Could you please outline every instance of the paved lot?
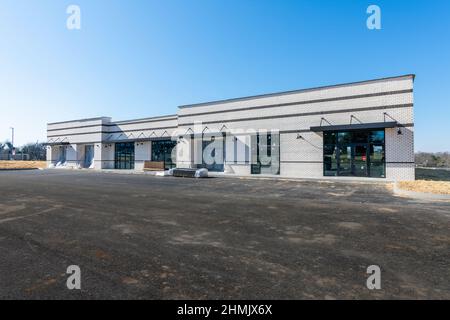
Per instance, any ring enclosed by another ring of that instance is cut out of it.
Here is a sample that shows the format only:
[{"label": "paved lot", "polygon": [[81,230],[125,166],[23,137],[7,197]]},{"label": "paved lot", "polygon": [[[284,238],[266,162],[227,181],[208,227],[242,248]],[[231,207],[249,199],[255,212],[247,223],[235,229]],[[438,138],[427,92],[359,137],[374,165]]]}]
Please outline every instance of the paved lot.
[{"label": "paved lot", "polygon": [[[0,298],[59,298],[68,299],[91,298],[194,299],[211,298],[258,299],[363,298],[450,298],[450,204],[425,202],[394,197],[385,186],[373,184],[352,184],[211,178],[201,180],[106,173],[59,171],[0,172]],[[82,291],[69,291],[66,287],[66,267],[73,264],[80,265],[82,272]],[[382,268],[382,290],[371,291],[366,288],[366,267],[375,264]]]}]

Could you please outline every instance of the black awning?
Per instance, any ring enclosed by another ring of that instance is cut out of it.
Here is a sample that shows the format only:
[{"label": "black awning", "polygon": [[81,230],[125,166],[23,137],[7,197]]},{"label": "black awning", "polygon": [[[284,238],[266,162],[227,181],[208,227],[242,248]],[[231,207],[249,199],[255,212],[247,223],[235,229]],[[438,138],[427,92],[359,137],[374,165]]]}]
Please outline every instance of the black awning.
[{"label": "black awning", "polygon": [[42,144],[45,146],[57,146],[70,145],[70,142],[47,142]]},{"label": "black awning", "polygon": [[361,130],[378,129],[389,128],[393,128],[397,126],[398,124],[395,120],[390,122],[365,123],[352,124],[346,125],[336,125],[320,126],[316,126],[310,127],[310,130],[314,132],[337,131],[344,131]]},{"label": "black awning", "polygon": [[137,142],[135,143],[144,142],[156,141],[167,140],[171,140],[175,141],[177,140],[173,140],[172,137],[168,136],[163,136],[165,137],[158,137],[138,138],[119,139],[107,140],[102,140],[101,144],[102,142],[103,144],[114,143],[126,143]]}]

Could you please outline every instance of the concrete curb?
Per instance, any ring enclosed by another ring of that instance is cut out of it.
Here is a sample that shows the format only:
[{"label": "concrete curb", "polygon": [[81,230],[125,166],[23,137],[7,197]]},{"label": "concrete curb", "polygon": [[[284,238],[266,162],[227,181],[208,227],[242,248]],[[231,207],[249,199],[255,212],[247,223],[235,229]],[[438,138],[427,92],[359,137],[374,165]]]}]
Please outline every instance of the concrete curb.
[{"label": "concrete curb", "polygon": [[411,191],[400,189],[397,182],[395,183],[394,184],[394,192],[396,195],[405,196],[416,199],[425,200],[437,200],[450,201],[450,195],[441,194],[437,194],[420,192]]},{"label": "concrete curb", "polygon": [[[328,183],[358,184],[365,185],[369,184],[378,185],[390,185],[394,182],[392,181],[381,179],[370,179],[368,180],[351,178],[347,179],[333,178],[328,179],[326,178],[291,178],[287,177],[263,175],[249,176],[238,175],[209,172],[208,174],[208,178],[221,178],[230,179],[253,180],[283,181],[298,182],[305,182]],[[99,170],[89,169],[63,168],[46,168],[45,170],[65,170],[97,173],[131,175],[139,175],[158,176],[156,171],[125,170],[111,169],[103,169]]]},{"label": "concrete curb", "polygon": [[0,169],[0,172],[5,171],[27,171],[36,170],[40,170],[40,168],[13,168],[9,169]]},{"label": "concrete curb", "polygon": [[236,179],[249,180],[260,180],[279,181],[302,182],[332,183],[357,184],[364,184],[387,185],[392,184],[392,181],[384,180],[371,180],[349,179],[341,179],[337,178],[333,179],[319,178],[296,178],[282,177],[263,175],[248,176],[236,175],[231,175],[233,174],[226,175],[222,173],[209,172],[209,177],[216,178]]}]

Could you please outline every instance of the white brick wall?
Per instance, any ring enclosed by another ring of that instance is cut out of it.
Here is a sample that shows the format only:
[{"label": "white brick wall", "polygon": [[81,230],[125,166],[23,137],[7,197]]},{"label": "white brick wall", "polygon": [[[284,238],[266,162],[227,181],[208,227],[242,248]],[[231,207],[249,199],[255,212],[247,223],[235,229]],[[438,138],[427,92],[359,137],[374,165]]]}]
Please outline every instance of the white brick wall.
[{"label": "white brick wall", "polygon": [[303,178],[323,178],[323,168],[322,163],[281,163],[280,176],[284,177]]},{"label": "white brick wall", "polygon": [[229,121],[235,119],[258,117],[273,117],[293,114],[318,112],[331,113],[343,109],[357,109],[370,108],[382,106],[391,106],[407,104],[412,104],[412,93],[403,93],[393,95],[371,97],[348,100],[323,102],[319,103],[303,104],[285,106],[259,109],[246,110],[242,111],[218,113],[196,116],[194,113],[192,116],[180,117],[179,122],[180,124],[191,123],[198,121],[206,122],[222,120],[223,121]]},{"label": "white brick wall", "polygon": [[135,165],[135,169],[138,170],[143,170],[144,165],[144,161],[149,160],[151,160],[151,142],[137,142],[139,143],[135,143],[135,161],[136,159]]},{"label": "white brick wall", "polygon": [[388,163],[386,165],[386,175],[388,180],[391,181],[408,181],[415,180],[415,168],[414,164]]},{"label": "white brick wall", "polygon": [[202,106],[196,106],[192,108],[180,108],[178,115],[180,116],[188,114],[192,114],[213,111],[235,109],[265,105],[287,103],[302,101],[343,97],[355,95],[368,94],[393,91],[407,90],[412,88],[412,78],[408,76],[404,77],[373,81],[369,83],[352,84],[320,89],[302,90],[298,93],[284,94],[276,94],[266,97],[257,97],[250,99],[241,99],[237,101],[218,103],[205,104]]},{"label": "white brick wall", "polygon": [[[281,134],[280,139],[281,162],[285,161],[289,161],[308,162],[315,161],[315,162],[323,160],[323,139],[321,134],[312,132],[301,133],[296,133]],[[298,134],[302,137],[297,139]]]},{"label": "white brick wall", "polygon": [[[200,133],[207,128],[206,132],[219,132],[225,127],[229,130],[251,131],[264,130],[280,130],[280,175],[286,177],[323,178],[323,134],[311,132],[310,127],[320,125],[322,117],[327,120],[321,125],[337,125],[350,124],[353,115],[353,123],[370,123],[394,120],[407,127],[402,129],[402,135],[397,135],[397,129],[386,129],[385,149],[386,153],[386,180],[414,179],[414,149],[413,84],[413,76],[393,78],[285,93],[215,102],[180,108],[177,116],[170,116],[118,122],[114,124],[109,117],[48,124],[49,139],[69,142],[73,145],[89,143],[95,143],[95,168],[114,168],[114,140],[125,140],[157,138],[183,135],[195,128],[194,123],[201,122],[195,133]],[[229,174],[250,175],[250,165],[244,161],[250,161],[250,135],[237,135],[238,141],[234,142],[234,137],[226,137],[226,147],[225,172]],[[194,152],[189,139],[178,144],[177,167],[193,167],[192,159],[195,158],[197,163],[201,160],[201,140],[196,138]],[[136,144],[136,160],[151,159],[150,142],[146,142],[142,145]],[[344,98],[340,100],[322,101],[309,101],[313,100]],[[239,146],[235,163],[235,142]],[[137,161],[135,169],[142,169]],[[287,103],[291,105],[279,106]]]}]

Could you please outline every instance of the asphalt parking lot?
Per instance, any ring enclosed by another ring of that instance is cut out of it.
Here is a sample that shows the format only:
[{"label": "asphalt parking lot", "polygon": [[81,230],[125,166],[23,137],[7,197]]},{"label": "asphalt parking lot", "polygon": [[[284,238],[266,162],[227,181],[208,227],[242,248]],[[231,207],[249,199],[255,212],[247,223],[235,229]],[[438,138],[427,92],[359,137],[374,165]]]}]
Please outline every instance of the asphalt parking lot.
[{"label": "asphalt parking lot", "polygon": [[[450,299],[450,204],[443,202],[424,202],[394,196],[386,185],[237,179],[227,178],[195,179],[55,170],[40,171],[0,172],[0,299],[294,299]],[[66,267],[77,264],[81,269],[81,290],[68,290],[66,286]],[[381,290],[369,290],[366,286],[366,267],[377,264],[381,269]]]}]

